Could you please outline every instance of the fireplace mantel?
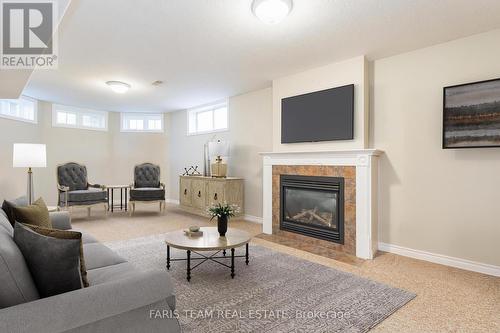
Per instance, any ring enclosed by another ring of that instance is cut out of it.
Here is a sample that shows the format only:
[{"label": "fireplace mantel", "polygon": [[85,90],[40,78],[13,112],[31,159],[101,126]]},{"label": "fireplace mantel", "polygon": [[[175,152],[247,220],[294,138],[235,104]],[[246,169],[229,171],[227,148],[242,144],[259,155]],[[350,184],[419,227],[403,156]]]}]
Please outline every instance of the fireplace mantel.
[{"label": "fireplace mantel", "polygon": [[377,194],[378,172],[378,157],[384,152],[374,149],[358,149],[354,150],[322,151],[268,152],[260,153],[263,157],[263,233],[272,234],[272,221],[273,217],[272,210],[273,195],[272,182],[272,166],[276,165],[347,166],[356,166],[356,256],[365,259],[372,259],[377,251]]}]

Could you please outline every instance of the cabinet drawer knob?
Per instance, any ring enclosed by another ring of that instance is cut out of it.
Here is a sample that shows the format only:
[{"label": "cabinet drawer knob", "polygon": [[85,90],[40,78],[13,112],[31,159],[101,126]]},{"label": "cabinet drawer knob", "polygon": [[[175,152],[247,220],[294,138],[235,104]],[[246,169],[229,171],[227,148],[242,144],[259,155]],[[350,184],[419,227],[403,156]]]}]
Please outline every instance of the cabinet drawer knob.
[{"label": "cabinet drawer knob", "polygon": [[187,195],[187,189],[184,190],[184,195]]},{"label": "cabinet drawer knob", "polygon": [[198,191],[198,197],[201,197],[201,191]]},{"label": "cabinet drawer knob", "polygon": [[216,192],[214,195],[214,200],[217,200],[218,197]]}]

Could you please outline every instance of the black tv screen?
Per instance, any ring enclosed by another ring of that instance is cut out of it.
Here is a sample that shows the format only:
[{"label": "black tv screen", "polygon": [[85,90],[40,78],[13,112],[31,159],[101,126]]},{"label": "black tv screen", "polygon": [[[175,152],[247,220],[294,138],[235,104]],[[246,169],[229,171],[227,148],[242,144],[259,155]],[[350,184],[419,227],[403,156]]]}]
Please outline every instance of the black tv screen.
[{"label": "black tv screen", "polygon": [[282,99],[281,130],[281,143],[313,142],[322,141],[345,140],[352,140],[354,137],[353,121],[354,117],[354,84],[343,86],[320,91],[286,98]]}]

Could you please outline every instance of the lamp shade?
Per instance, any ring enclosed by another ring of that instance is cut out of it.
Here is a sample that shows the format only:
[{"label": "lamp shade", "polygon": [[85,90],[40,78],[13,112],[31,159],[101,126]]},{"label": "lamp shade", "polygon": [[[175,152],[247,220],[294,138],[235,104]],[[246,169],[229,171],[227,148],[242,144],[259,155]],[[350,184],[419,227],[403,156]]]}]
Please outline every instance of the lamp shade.
[{"label": "lamp shade", "polygon": [[229,142],[225,141],[218,141],[216,142],[209,142],[209,151],[210,157],[218,156],[222,156],[227,157],[230,155],[230,149]]},{"label": "lamp shade", "polygon": [[40,167],[46,167],[46,144],[25,144],[15,143],[13,147],[13,167],[29,167],[33,168]]}]

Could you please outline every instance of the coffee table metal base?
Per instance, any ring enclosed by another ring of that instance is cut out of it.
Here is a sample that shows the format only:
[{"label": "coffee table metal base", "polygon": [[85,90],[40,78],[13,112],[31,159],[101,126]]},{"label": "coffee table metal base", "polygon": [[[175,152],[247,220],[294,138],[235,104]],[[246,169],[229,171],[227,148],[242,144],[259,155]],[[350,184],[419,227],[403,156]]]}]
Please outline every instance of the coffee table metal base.
[{"label": "coffee table metal base", "polygon": [[[215,252],[210,255],[205,255],[199,252],[191,250],[186,250],[187,255],[185,259],[183,258],[171,258],[170,253],[170,247],[171,246],[167,245],[167,263],[166,267],[168,271],[171,267],[170,263],[174,261],[187,261],[187,281],[189,282],[191,278],[191,271],[202,264],[207,261],[211,261],[219,264],[230,269],[231,273],[231,278],[234,278],[235,274],[235,267],[234,262],[235,258],[245,258],[246,265],[250,264],[249,263],[249,245],[247,242],[245,245],[245,255],[235,255],[235,248],[230,248],[231,255],[230,257],[226,256],[226,250],[219,250]],[[216,259],[227,259],[231,258],[231,264],[229,265]],[[203,260],[192,266],[191,265],[191,260]],[[191,257],[192,253],[197,255],[200,257]],[[222,256],[216,256],[222,252]]]}]

